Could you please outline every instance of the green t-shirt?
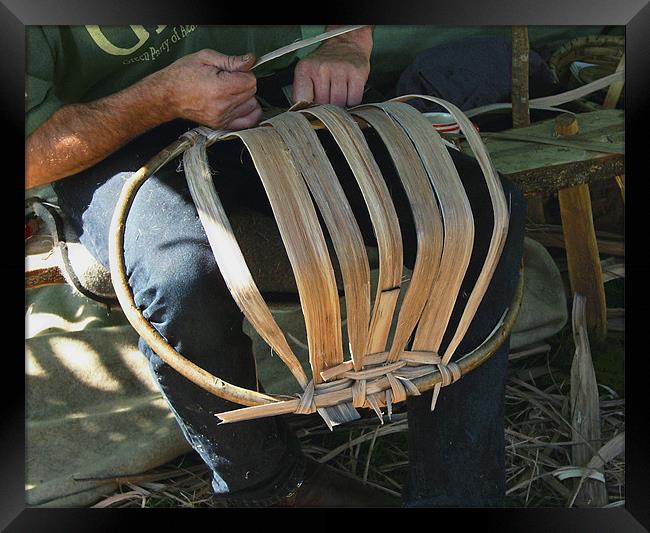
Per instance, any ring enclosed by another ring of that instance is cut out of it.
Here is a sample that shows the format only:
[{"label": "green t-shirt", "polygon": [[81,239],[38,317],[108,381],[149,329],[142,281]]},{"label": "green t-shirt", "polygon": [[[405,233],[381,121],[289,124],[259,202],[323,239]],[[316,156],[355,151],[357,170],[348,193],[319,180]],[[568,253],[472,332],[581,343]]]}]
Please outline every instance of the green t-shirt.
[{"label": "green t-shirt", "polygon": [[[217,26],[173,25],[133,26],[30,26],[26,28],[27,59],[26,72],[26,136],[30,134],[50,117],[54,112],[65,104],[92,101],[119,91],[185,55],[207,48],[229,55],[239,55],[253,51],[258,57],[302,38],[322,31],[322,27],[278,26]],[[297,54],[288,54],[256,69],[255,74],[259,77],[289,65],[295,60]]]},{"label": "green t-shirt", "polygon": [[[151,73],[166,66],[184,55],[207,47],[231,56],[253,51],[258,57],[302,38],[311,37],[324,31],[325,26],[209,26],[180,25],[170,26],[134,26],[117,27],[103,26],[27,26],[26,135],[30,134],[61,106],[68,103],[91,101],[124,89]],[[417,53],[430,47],[470,37],[492,35],[510,36],[510,26],[376,26],[373,35],[372,69],[368,83],[390,97],[400,74],[413,60]],[[532,26],[528,30],[531,46],[559,44],[577,36],[601,33],[603,27],[583,26],[574,27]],[[297,58],[310,53],[318,45],[313,45],[295,53],[283,56],[254,70],[257,77],[263,76],[289,65]]]}]

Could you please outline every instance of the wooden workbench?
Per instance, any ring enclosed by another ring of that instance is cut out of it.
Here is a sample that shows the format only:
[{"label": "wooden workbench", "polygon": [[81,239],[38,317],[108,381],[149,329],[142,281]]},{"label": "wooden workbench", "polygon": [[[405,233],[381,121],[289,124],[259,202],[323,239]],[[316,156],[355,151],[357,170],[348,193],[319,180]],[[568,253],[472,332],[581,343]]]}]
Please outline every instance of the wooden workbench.
[{"label": "wooden workbench", "polygon": [[[487,149],[497,170],[517,184],[526,196],[555,192],[563,188],[602,179],[612,179],[616,176],[624,174],[624,111],[613,109],[577,114],[580,130],[578,134],[569,138],[558,139],[554,133],[554,119],[536,123],[528,127],[496,133],[486,133],[482,134]],[[506,136],[512,134],[530,139],[537,138],[549,141],[561,141],[565,146],[508,139]],[[459,146],[463,152],[471,153],[466,142],[461,141]],[[594,150],[586,150],[581,143],[585,143]],[[599,146],[611,153],[596,151]]]}]

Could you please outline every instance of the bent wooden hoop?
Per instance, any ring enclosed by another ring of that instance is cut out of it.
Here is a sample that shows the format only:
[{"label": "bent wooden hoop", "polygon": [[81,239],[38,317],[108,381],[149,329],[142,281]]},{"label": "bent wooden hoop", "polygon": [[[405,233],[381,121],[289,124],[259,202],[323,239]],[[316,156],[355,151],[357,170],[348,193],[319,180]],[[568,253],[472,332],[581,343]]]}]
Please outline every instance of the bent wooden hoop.
[{"label": "bent wooden hoop", "polygon": [[[390,413],[393,404],[434,387],[433,408],[441,386],[449,385],[490,357],[512,330],[523,294],[523,269],[513,303],[489,337],[475,351],[450,361],[476,313],[494,272],[507,235],[508,209],[501,183],[478,134],[464,114],[453,105],[438,99],[413,95],[382,103],[360,106],[347,112],[330,104],[286,112],[253,129],[235,132],[215,131],[203,127],[192,130],[160,152],[125,183],[113,215],[109,245],[111,273],[116,293],[128,320],[147,343],[166,363],[208,392],[248,407],[217,415],[224,422],[288,413],[318,412],[328,421],[326,408],[345,402],[379,411],[385,405]],[[267,395],[230,384],[200,368],[177,352],[140,313],[128,284],[123,251],[126,220],[135,195],[149,176],[183,153],[186,178],[218,265],[232,296],[246,317],[287,366],[303,390],[298,399],[289,396]],[[312,377],[308,378],[255,285],[212,182],[206,151],[213,142],[238,137],[248,149],[270,201],[297,284],[307,332]],[[455,166],[437,131],[414,108],[402,102],[412,98],[426,98],[448,108],[463,130],[484,174],[495,216],[487,258],[466,304],[461,320],[445,353],[437,354],[471,256],[473,241],[473,216]],[[386,184],[357,122],[375,129],[385,144],[401,180],[413,212],[417,238],[417,256],[410,284],[397,311],[402,272],[402,244],[398,220]],[[378,243],[380,261],[378,286],[372,288],[363,238],[336,175],[312,128],[327,127],[341,150],[364,197]],[[351,359],[345,362],[342,344],[342,323],[332,265],[316,210],[322,215],[340,263],[347,309]],[[394,313],[399,312],[392,337],[391,326]],[[405,350],[410,338],[414,339],[410,350]]]}]

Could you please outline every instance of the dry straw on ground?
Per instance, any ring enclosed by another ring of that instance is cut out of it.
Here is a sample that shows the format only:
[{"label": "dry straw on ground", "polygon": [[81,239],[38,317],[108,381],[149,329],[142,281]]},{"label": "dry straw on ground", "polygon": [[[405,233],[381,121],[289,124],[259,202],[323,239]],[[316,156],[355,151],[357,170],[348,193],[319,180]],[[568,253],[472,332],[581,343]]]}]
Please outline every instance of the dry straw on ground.
[{"label": "dry straw on ground", "polygon": [[[567,507],[595,504],[582,496],[586,481],[599,484],[605,495],[604,505],[609,507],[622,506],[625,502],[625,399],[596,378],[597,398],[591,388],[592,408],[597,405],[600,434],[600,443],[586,441],[570,397],[576,397],[580,382],[595,382],[582,376],[592,373],[591,353],[581,327],[581,309],[577,305],[572,323],[558,337],[570,340],[572,330],[578,342],[577,359],[570,341],[566,347],[556,338],[520,349],[509,354],[509,377],[506,388],[505,452],[506,462],[506,507]],[[373,487],[394,495],[400,495],[407,477],[408,455],[406,434],[408,427],[407,413],[397,405],[391,420],[383,424],[372,415],[330,430],[318,416],[289,418],[300,440],[305,454]],[[194,507],[221,506],[212,496],[211,473],[196,454],[192,453],[139,476],[115,480],[121,485],[117,491],[96,504],[100,507]],[[619,265],[607,260],[602,263],[608,272]],[[570,371],[566,361],[574,361],[573,386]],[[587,451],[580,460],[575,454],[576,447]],[[625,275],[617,268],[618,276]]]},{"label": "dry straw on ground", "polygon": [[[576,506],[576,481],[590,471],[602,471],[606,483],[607,507],[623,505],[625,500],[625,457],[623,451],[624,440],[625,400],[608,387],[599,384],[602,446],[594,454],[587,469],[574,465],[571,448],[576,444],[570,411],[570,380],[549,362],[554,358],[547,344],[510,354],[510,372],[506,393],[506,506],[511,507],[561,507]],[[304,453],[376,488],[395,495],[401,494],[406,479],[408,464],[408,451],[406,446],[407,414],[397,409],[391,420],[381,425],[375,417],[368,417],[330,430],[319,417],[295,417],[293,423],[302,444]],[[102,507],[195,507],[220,506],[212,497],[209,470],[194,453],[149,472],[122,480],[120,490],[96,504]]]}]

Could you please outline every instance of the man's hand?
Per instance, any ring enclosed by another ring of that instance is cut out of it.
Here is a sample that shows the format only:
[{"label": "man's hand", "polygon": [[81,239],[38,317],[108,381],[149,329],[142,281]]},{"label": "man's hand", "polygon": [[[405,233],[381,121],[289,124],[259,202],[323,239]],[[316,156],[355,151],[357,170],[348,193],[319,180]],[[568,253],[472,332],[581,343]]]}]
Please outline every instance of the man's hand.
[{"label": "man's hand", "polygon": [[361,102],[363,95],[364,87],[370,72],[370,56],[372,49],[372,28],[366,27],[324,41],[316,51],[299,61],[295,69],[293,85],[293,102],[314,102],[320,104],[329,103],[341,106],[354,106]]},{"label": "man's hand", "polygon": [[255,62],[255,57],[252,53],[244,56],[227,56],[206,48],[205,50],[183,57],[157,73],[160,83],[173,118],[184,118],[217,129],[245,129],[256,125],[262,117],[261,107],[255,98],[256,88],[256,77],[249,71]]},{"label": "man's hand", "polygon": [[252,54],[241,57],[223,55],[211,50],[204,50],[180,59],[119,92],[92,102],[64,105],[26,139],[26,189],[46,184],[82,171],[102,160],[133,138],[165,122],[180,118],[188,119],[215,128],[236,130],[252,127],[261,120],[262,110],[254,96],[256,92],[256,78],[249,71],[256,59]]}]

